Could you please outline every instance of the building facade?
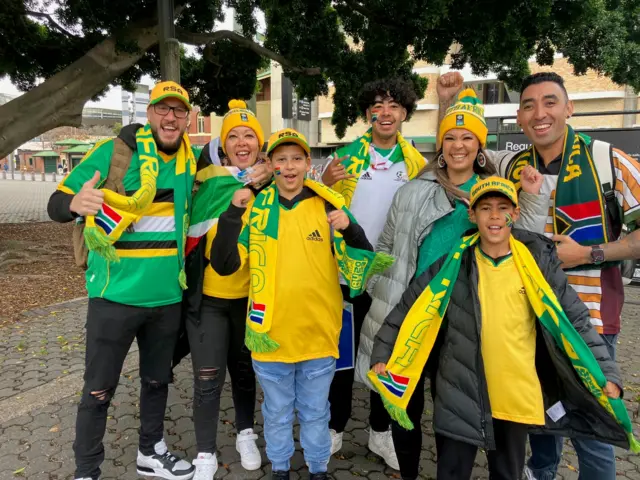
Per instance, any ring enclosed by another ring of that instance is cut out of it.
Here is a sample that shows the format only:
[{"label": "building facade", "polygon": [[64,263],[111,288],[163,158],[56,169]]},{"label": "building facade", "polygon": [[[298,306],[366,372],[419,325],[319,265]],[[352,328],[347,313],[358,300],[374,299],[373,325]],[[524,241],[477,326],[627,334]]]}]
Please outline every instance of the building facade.
[{"label": "building facade", "polygon": [[[618,112],[640,110],[640,97],[628,87],[615,84],[609,78],[592,71],[582,76],[576,76],[567,60],[558,55],[553,66],[539,66],[532,60],[529,65],[533,74],[542,71],[553,71],[564,77],[569,96],[574,103],[576,114],[594,114],[587,116],[575,116],[570,119],[570,123],[574,128],[582,130],[618,130],[639,128],[637,131],[627,132],[628,136],[632,135],[638,140],[628,137],[632,145],[627,148],[638,148],[640,154],[640,145],[634,146],[640,139],[640,115],[630,114],[602,115],[606,112]],[[465,86],[473,88],[485,105],[485,114],[489,130],[489,148],[506,148],[506,142],[500,139],[508,138],[501,134],[520,132],[514,118],[517,112],[519,101],[519,92],[510,90],[494,74],[483,77],[475,76],[468,67],[461,72],[465,80]],[[432,156],[435,152],[439,104],[436,89],[438,78],[451,70],[449,65],[435,66],[419,61],[413,70],[428,80],[428,86],[424,96],[418,103],[417,109],[410,121],[403,123],[402,132],[405,137],[415,142],[419,150],[428,156]],[[331,123],[333,108],[332,96],[334,91],[332,86],[329,95],[318,99],[320,126],[319,130],[320,146],[335,146],[353,141],[365,132],[369,125],[361,120],[348,129],[343,139],[338,139]]]}]

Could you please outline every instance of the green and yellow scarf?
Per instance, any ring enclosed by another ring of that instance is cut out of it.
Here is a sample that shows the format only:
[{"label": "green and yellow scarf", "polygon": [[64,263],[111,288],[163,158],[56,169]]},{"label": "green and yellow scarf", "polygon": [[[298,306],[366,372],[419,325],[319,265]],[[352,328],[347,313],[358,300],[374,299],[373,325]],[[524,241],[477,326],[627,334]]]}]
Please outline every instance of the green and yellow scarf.
[{"label": "green and yellow scarf", "polygon": [[[275,282],[278,248],[279,205],[277,188],[274,182],[257,196],[252,208],[249,219],[248,243],[247,247],[252,257],[250,264],[251,281],[245,343],[252,352],[265,353],[276,351],[280,345],[267,335],[271,328],[273,315],[276,286]],[[339,232],[335,230],[333,241],[338,270],[342,274],[350,289],[350,296],[355,297],[363,292],[370,277],[382,272],[392,265],[393,257],[383,253],[378,253],[349,247]],[[356,221],[346,207],[344,197],[322,184],[306,178],[303,185],[308,187],[329,204],[344,211],[349,217],[352,223]]]},{"label": "green and yellow scarf", "polygon": [[[372,139],[372,129],[370,128],[364,135],[354,142],[338,150],[335,154],[339,157],[347,156],[349,157],[343,164],[348,174],[354,175],[356,177],[338,181],[332,188],[343,196],[347,207],[350,206],[361,172],[369,168],[370,162],[370,147]],[[411,180],[415,178],[424,167],[427,162],[417,149],[404,139],[400,132],[397,132],[397,142],[401,149],[406,166],[408,178]],[[397,159],[395,163],[402,161]]]},{"label": "green and yellow scarf", "polygon": [[[371,370],[368,377],[382,397],[385,406],[395,420],[406,429],[413,429],[413,425],[405,411],[434,345],[449,303],[452,292],[460,270],[464,251],[479,242],[479,233],[461,239],[461,243],[450,253],[442,267],[410,309],[401,327],[385,374],[377,375]],[[523,282],[528,299],[543,328],[550,332],[558,345],[569,359],[573,367],[587,389],[616,420],[627,433],[631,450],[635,453],[640,453],[640,445],[633,436],[632,425],[622,399],[613,399],[606,396],[603,391],[607,381],[591,351],[565,314],[553,291],[542,274],[535,260],[527,247],[512,236],[509,243],[515,264]]]},{"label": "green and yellow scarf", "polygon": [[[590,143],[589,137],[575,133],[571,126],[566,126],[563,153],[554,202],[553,217],[554,233],[569,236],[582,245],[599,245],[609,241],[610,224],[606,214],[601,185],[593,158],[589,147]],[[538,169],[541,162],[534,146],[518,154],[511,163],[506,176],[515,184],[518,191],[521,189],[520,180],[521,171],[529,164]]]},{"label": "green and yellow scarf", "polygon": [[[85,242],[88,248],[111,262],[119,262],[119,258],[113,245],[129,227],[143,217],[156,195],[156,185],[159,168],[159,154],[149,123],[136,132],[137,149],[140,165],[140,188],[131,196],[122,195],[107,189],[101,189],[104,193],[104,200],[101,210],[94,216],[87,216],[84,232]],[[191,187],[196,171],[196,162],[186,133],[177,154],[175,167],[176,181],[174,185],[174,209],[178,255],[180,266],[179,282],[182,288],[186,290],[186,277],[184,269],[184,255],[191,200]]]}]

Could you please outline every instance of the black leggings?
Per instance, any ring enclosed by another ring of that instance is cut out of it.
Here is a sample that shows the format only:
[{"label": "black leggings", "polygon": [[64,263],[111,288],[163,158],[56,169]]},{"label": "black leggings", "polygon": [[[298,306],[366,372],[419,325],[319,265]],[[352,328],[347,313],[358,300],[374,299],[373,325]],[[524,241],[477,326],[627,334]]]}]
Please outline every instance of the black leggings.
[{"label": "black leggings", "polygon": [[[527,425],[494,419],[493,424],[496,442],[496,450],[487,450],[487,454],[490,480],[507,480],[520,479],[524,468],[528,427]],[[467,480],[471,478],[478,447],[467,443],[452,439],[436,433],[438,454],[437,463],[437,480]]]},{"label": "black leggings", "polygon": [[229,369],[236,419],[236,428],[238,432],[253,427],[256,395],[256,382],[251,360],[251,354],[244,343],[248,298],[230,300],[204,296],[203,298],[199,324],[188,321],[186,326],[191,352],[194,376],[194,395],[193,404],[195,432],[198,452],[215,454],[221,392],[225,381],[227,368]]},{"label": "black leggings", "polygon": [[402,427],[396,422],[392,421],[391,425],[393,442],[400,467],[401,476],[403,480],[413,480],[418,477],[420,457],[422,445],[422,427],[421,422],[424,410],[424,396],[425,374],[423,373],[409,402],[406,411],[409,418],[415,427],[411,430],[407,430]]},{"label": "black leggings", "polygon": [[[354,369],[336,371],[330,389],[329,398],[331,413],[329,428],[339,433],[344,431],[352,412],[352,393],[355,371]],[[366,292],[359,296],[354,298],[349,297],[349,289],[345,285],[341,285],[343,296],[345,300],[353,305],[354,337],[354,347],[357,353],[362,325],[372,303],[372,299]],[[374,391],[370,392],[370,409],[369,420],[370,428],[377,432],[383,432],[388,430],[391,422],[390,416],[384,407],[380,395]]]}]

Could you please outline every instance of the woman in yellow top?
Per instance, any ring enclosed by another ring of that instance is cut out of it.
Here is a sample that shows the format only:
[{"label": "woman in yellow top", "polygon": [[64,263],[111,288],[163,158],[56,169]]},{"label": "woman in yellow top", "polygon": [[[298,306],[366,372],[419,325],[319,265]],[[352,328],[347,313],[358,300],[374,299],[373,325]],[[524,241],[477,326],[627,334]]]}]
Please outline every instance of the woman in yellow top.
[{"label": "woman in yellow top", "polygon": [[[236,416],[235,422],[237,430],[236,450],[240,453],[242,466],[247,470],[258,470],[261,465],[261,456],[256,444],[257,435],[253,432],[256,391],[255,375],[252,367],[250,351],[244,346],[245,326],[249,289],[249,270],[247,265],[243,265],[232,275],[221,277],[210,267],[210,256],[211,246],[217,232],[217,223],[208,232],[198,251],[194,252],[197,261],[204,260],[204,273],[200,306],[199,321],[187,320],[186,326],[194,372],[194,421],[198,454],[192,463],[197,467],[193,480],[213,480],[218,464],[216,456],[216,439],[219,416],[220,398],[228,367],[231,378],[232,393]],[[256,117],[246,106],[245,101],[233,100],[229,102],[230,111],[224,117],[221,131],[220,142],[225,155],[221,162],[223,166],[236,167],[243,171],[252,166],[253,172],[248,175],[252,180],[248,187],[257,193],[256,187],[266,184],[273,174],[265,164],[256,165],[264,140],[264,134]],[[203,168],[207,166],[206,153],[209,149],[207,144],[204,149],[198,167]]]}]

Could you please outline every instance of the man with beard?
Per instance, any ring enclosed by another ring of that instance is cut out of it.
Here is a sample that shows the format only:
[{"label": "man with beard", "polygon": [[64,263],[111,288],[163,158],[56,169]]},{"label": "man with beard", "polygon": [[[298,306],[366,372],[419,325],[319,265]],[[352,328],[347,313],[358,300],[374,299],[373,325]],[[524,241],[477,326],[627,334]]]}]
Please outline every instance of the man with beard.
[{"label": "man with beard", "polygon": [[[83,392],[78,409],[74,448],[76,464],[75,479],[98,480],[105,453],[102,441],[106,429],[107,411],[116,389],[125,358],[135,337],[139,348],[141,388],[140,401],[140,433],[137,467],[138,474],[177,480],[192,478],[194,467],[170,453],[163,437],[163,423],[171,374],[171,362],[180,325],[182,292],[184,286],[184,244],[196,163],[186,134],[191,108],[187,91],[175,82],[162,82],[153,88],[147,112],[148,125],[128,125],[117,138],[99,142],[61,183],[49,200],[48,213],[57,222],[86,221],[84,236],[89,250],[86,279],[89,301],[86,328],[86,360]],[[114,186],[114,170],[123,169],[122,162],[113,160],[128,148],[131,161]]]}]

